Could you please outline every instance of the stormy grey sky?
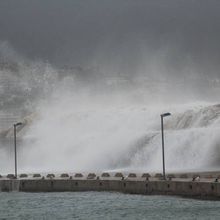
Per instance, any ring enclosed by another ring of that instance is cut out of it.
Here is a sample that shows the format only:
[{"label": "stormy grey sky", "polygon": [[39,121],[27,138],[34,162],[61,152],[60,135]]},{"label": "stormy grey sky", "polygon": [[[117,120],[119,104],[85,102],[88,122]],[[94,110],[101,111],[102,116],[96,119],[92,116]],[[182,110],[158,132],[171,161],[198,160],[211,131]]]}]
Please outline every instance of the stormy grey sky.
[{"label": "stormy grey sky", "polygon": [[220,76],[220,1],[218,0],[61,0],[0,0],[0,41],[6,41],[20,54],[31,59],[38,59],[47,60],[52,63],[58,65],[103,65],[116,67],[115,71],[120,70],[134,72],[141,66],[153,62],[162,62],[165,69],[169,72],[180,72],[188,66],[205,75]]}]

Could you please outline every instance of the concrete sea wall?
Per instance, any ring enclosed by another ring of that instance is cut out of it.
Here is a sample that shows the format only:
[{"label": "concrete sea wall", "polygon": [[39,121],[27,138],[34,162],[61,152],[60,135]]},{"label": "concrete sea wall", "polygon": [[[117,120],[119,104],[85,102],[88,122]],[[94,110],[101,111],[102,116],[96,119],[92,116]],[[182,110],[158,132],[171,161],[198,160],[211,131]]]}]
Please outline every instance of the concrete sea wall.
[{"label": "concrete sea wall", "polygon": [[46,177],[36,176],[35,174],[36,178],[30,177],[14,179],[15,178],[0,178],[0,191],[5,191],[10,192],[10,191],[33,192],[66,192],[93,191],[113,191],[118,192],[135,194],[152,195],[167,195],[184,196],[200,198],[206,199],[220,199],[220,182],[215,178],[205,178],[201,179],[189,178],[169,178],[169,180],[163,180],[160,178],[147,178],[138,178],[134,176],[130,178],[119,177],[103,177],[103,178],[92,176],[85,178],[81,177],[77,178],[66,175],[66,177],[55,177],[54,175]]}]

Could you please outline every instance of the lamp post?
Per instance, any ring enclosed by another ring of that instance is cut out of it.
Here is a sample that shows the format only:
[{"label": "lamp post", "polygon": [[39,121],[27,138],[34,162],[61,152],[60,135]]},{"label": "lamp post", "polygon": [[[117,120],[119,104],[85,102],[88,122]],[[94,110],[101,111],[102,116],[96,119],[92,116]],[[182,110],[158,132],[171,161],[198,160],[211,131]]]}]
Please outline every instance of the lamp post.
[{"label": "lamp post", "polygon": [[17,127],[22,125],[22,123],[20,122],[15,124],[14,125],[14,149],[15,163],[15,177],[17,180],[17,150],[16,135],[16,129]]},{"label": "lamp post", "polygon": [[163,168],[163,179],[166,180],[165,171],[165,160],[164,145],[164,131],[163,118],[169,116],[171,116],[171,113],[168,112],[168,113],[161,114],[161,127],[162,141],[162,154]]}]

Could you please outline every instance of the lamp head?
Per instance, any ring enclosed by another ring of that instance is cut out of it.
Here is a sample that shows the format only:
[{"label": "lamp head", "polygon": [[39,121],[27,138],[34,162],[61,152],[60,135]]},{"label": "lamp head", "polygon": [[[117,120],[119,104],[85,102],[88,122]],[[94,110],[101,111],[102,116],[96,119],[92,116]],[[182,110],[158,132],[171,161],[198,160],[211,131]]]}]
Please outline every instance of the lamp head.
[{"label": "lamp head", "polygon": [[161,117],[164,117],[171,116],[171,113],[168,112],[166,113],[161,114]]},{"label": "lamp head", "polygon": [[13,125],[16,126],[14,127],[20,126],[23,124],[20,122]]}]

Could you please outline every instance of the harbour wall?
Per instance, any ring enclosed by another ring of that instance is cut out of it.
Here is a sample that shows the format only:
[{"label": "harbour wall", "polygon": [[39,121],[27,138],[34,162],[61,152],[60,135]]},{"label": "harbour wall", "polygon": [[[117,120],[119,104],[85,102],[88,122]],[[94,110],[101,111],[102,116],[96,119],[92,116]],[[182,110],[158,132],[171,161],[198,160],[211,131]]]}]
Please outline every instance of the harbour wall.
[{"label": "harbour wall", "polygon": [[0,191],[5,192],[17,191],[22,192],[70,192],[93,191],[108,191],[134,194],[153,195],[168,195],[181,196],[194,197],[204,199],[220,199],[220,183],[215,181],[209,180],[192,181],[191,179],[179,180],[121,180],[111,179],[105,180],[101,179],[83,179],[85,180],[77,179],[59,179],[48,179],[4,179],[0,180]]}]

